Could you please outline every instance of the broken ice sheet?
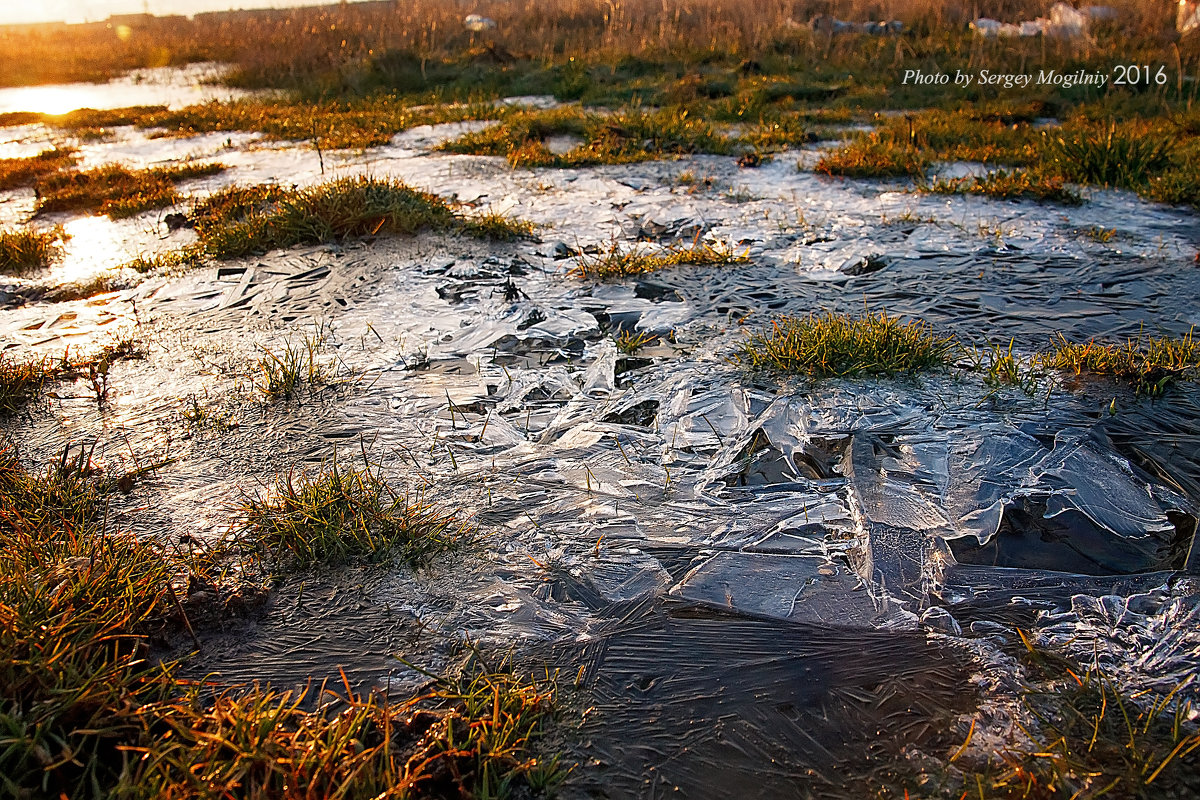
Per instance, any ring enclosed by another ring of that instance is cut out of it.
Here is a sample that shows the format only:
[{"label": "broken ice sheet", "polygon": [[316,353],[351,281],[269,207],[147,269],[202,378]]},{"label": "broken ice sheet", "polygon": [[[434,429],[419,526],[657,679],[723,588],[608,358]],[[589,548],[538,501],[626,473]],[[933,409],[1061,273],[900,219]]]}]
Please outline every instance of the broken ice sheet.
[{"label": "broken ice sheet", "polygon": [[887,625],[908,625],[908,621],[890,612],[886,598],[874,598],[866,587],[852,571],[821,556],[804,556],[738,552],[723,552],[715,555],[693,571],[671,590],[672,594],[684,600],[751,615],[848,628],[872,628]]}]

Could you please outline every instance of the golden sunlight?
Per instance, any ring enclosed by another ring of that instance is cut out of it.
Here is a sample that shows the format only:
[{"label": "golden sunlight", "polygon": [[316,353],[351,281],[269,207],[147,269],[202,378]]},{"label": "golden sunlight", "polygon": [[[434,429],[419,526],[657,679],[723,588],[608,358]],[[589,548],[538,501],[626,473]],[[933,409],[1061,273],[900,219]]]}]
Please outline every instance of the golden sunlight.
[{"label": "golden sunlight", "polygon": [[12,88],[4,90],[0,97],[0,113],[19,111],[58,115],[95,104],[95,87],[87,84]]}]

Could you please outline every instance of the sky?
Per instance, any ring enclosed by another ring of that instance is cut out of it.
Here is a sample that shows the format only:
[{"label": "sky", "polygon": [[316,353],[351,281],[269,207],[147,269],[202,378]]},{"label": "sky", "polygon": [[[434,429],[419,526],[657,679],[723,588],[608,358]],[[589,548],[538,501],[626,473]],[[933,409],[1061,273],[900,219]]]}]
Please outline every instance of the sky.
[{"label": "sky", "polygon": [[241,8],[255,8],[318,5],[327,3],[332,0],[31,0],[0,0],[0,25],[56,21],[73,23],[103,20],[114,14],[140,13],[147,12],[160,16],[174,14],[192,15],[196,13]]}]

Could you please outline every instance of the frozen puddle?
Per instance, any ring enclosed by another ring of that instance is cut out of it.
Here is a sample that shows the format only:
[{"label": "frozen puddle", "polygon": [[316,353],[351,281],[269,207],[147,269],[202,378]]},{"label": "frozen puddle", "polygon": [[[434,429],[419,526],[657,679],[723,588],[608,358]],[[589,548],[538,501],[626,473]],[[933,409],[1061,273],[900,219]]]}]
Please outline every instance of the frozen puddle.
[{"label": "frozen puddle", "polygon": [[[437,668],[464,639],[578,676],[590,709],[565,747],[581,761],[567,796],[791,795],[799,778],[815,789],[852,794],[891,760],[945,755],[964,741],[960,721],[991,700],[972,676],[1002,663],[1017,626],[1090,662],[1094,655],[1129,687],[1165,687],[1193,677],[1199,665],[1195,533],[1200,484],[1200,405],[1193,385],[1151,404],[1102,383],[1040,397],[986,390],[975,377],[928,376],[919,382],[754,380],[727,361],[742,336],[782,312],[883,310],[923,318],[945,332],[1033,349],[1058,331],[1073,339],[1184,332],[1198,322],[1195,218],[1105,191],[1077,210],[914,195],[866,182],[829,181],[797,170],[787,154],[755,171],[718,157],[572,171],[511,171],[502,160],[433,154],[428,148],[467,125],[410,130],[385,149],[324,155],[326,175],[387,174],[468,204],[539,222],[543,242],[498,245],[430,235],[288,251],[207,268],[82,302],[16,306],[0,314],[0,336],[9,351],[59,353],[135,329],[150,343],[148,359],[114,365],[106,408],[67,390],[6,427],[28,458],[45,462],[70,442],[97,441],[96,458],[111,464],[152,452],[175,459],[111,510],[116,523],[148,535],[223,536],[239,492],[268,485],[275,473],[366,452],[396,484],[471,513],[488,536],[481,549],[419,572],[326,577],[311,606],[299,606],[285,586],[261,622],[213,636],[197,669],[237,680],[266,676],[280,684],[346,667],[359,684],[418,685],[421,677],[388,656]],[[318,153],[304,146],[214,139],[154,140],[129,133],[86,154],[146,165],[195,152],[230,164],[230,171],[185,188],[201,193],[232,183],[322,181]],[[604,246],[614,240],[719,240],[750,253],[749,265],[680,269],[593,287],[569,276],[565,248]],[[260,351],[310,336],[318,326],[328,335],[320,356],[350,377],[343,386],[294,405],[266,405],[248,387]],[[95,218],[66,220],[141,249],[183,242],[146,214],[119,228]],[[663,338],[632,357],[616,351],[616,331],[649,331]],[[181,417],[193,399],[233,425],[197,429]],[[714,177],[714,190],[689,194],[675,180],[683,169]],[[81,231],[68,263],[109,264],[89,248]],[[1119,236],[1105,246],[1080,232],[1119,219]]]}]

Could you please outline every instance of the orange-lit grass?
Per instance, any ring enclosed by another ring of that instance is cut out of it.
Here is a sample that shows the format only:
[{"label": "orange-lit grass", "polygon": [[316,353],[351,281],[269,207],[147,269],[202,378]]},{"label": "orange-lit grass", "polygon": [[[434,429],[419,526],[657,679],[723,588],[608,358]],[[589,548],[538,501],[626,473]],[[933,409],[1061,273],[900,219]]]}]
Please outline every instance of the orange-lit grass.
[{"label": "orange-lit grass", "polygon": [[823,155],[814,168],[818,172],[830,175],[857,178],[897,178],[902,177],[923,178],[931,164],[927,154],[909,144],[902,144],[876,134],[871,134],[852,141],[846,145]]},{"label": "orange-lit grass", "polygon": [[212,162],[137,170],[131,170],[118,164],[110,164],[86,171],[62,172],[46,176],[37,183],[38,196],[37,213],[76,210],[98,211],[114,218],[129,217],[146,210],[171,206],[180,199],[175,184],[188,179],[216,174],[225,170],[224,165]]},{"label": "orange-lit grass", "polygon": [[[635,107],[625,108],[609,114],[587,113],[576,107],[567,106],[553,109],[513,113],[502,121],[481,131],[467,134],[438,146],[443,151],[481,155],[504,155],[513,167],[576,167],[637,162],[670,156],[698,153],[728,154],[734,148],[734,141],[720,133],[708,122],[682,109],[645,110]],[[562,153],[554,153],[545,144],[545,139],[554,135],[572,135],[583,139],[581,143]]]},{"label": "orange-lit grass", "polygon": [[500,671],[445,681],[431,693],[400,702],[387,702],[377,695],[356,696],[347,685],[343,695],[324,688],[279,692],[261,687],[227,692],[208,702],[200,699],[156,705],[145,716],[161,735],[132,751],[143,755],[131,774],[136,797],[176,800],[213,797],[238,786],[245,797],[266,798],[448,798],[508,797],[520,787],[540,788],[551,782],[557,772],[557,761],[540,759],[531,753],[554,702],[553,691]]},{"label": "orange-lit grass", "polygon": [[1080,205],[1083,201],[1079,193],[1066,186],[1062,178],[1026,170],[996,170],[981,177],[975,176],[953,179],[937,179],[922,190],[939,194],[961,194],[980,195],[1005,200],[1032,200],[1042,202],[1051,202],[1072,206]]},{"label": "orange-lit grass", "polygon": [[28,357],[21,359],[0,351],[0,415],[15,413],[40,391],[45,382],[55,373],[46,358]]},{"label": "orange-lit grass", "polygon": [[532,225],[493,214],[473,219],[456,213],[448,202],[434,194],[414,189],[395,179],[358,177],[344,178],[299,190],[266,186],[223,189],[197,205],[194,215],[196,230],[205,254],[218,259],[234,258],[279,247],[328,242],[378,234],[411,235],[423,230],[457,230],[490,239],[527,238],[532,232]]},{"label": "orange-lit grass", "polygon": [[55,148],[43,151],[35,156],[22,158],[0,159],[0,190],[33,185],[39,178],[72,166],[76,160],[72,150]]},{"label": "orange-lit grass", "polygon": [[1200,369],[1200,344],[1195,341],[1192,330],[1178,338],[1149,336],[1129,339],[1122,343],[1102,343],[1091,341],[1084,343],[1072,343],[1059,333],[1051,350],[1040,357],[1046,367],[1084,374],[1112,377],[1130,384],[1138,394],[1154,396],[1161,395],[1172,382],[1194,377]]},{"label": "orange-lit grass", "polygon": [[710,265],[727,265],[749,262],[748,255],[735,253],[731,248],[705,243],[695,243],[689,246],[677,246],[658,251],[653,251],[636,247],[624,249],[615,241],[608,251],[592,256],[582,255],[572,274],[578,277],[590,280],[609,280],[642,274],[683,265],[705,266]]},{"label": "orange-lit grass", "polygon": [[56,227],[49,230],[37,230],[30,227],[13,230],[0,230],[0,274],[20,276],[45,268],[61,253],[60,243],[65,235],[62,227]]}]

